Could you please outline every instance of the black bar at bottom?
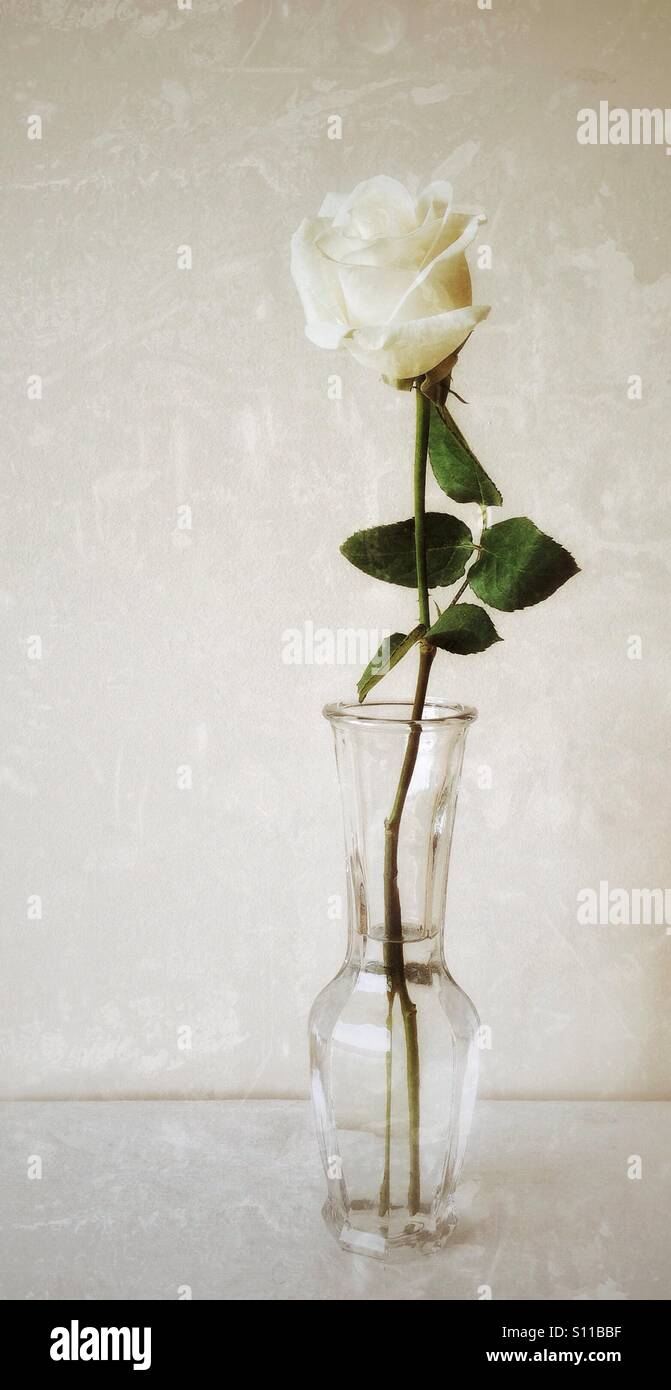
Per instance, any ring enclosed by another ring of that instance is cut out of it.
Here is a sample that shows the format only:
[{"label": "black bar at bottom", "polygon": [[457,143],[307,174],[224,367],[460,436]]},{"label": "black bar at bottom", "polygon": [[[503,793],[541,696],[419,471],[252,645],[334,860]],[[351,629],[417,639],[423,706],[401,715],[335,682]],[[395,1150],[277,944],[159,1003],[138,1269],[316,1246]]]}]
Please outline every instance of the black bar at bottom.
[{"label": "black bar at bottom", "polygon": [[[366,1364],[374,1378],[376,1359],[384,1360],[389,1340],[384,1311],[338,1325],[332,1318],[321,1332],[318,1319],[294,1324],[283,1310],[281,1340],[268,1324],[273,1324],[273,1303],[264,1301],[253,1336],[250,1324],[240,1324],[236,1304],[203,1301],[183,1302],[95,1301],[85,1302],[25,1301],[0,1304],[2,1351],[20,1353],[22,1375],[57,1376],[75,1371],[97,1378],[102,1374],[186,1375],[199,1380],[198,1366],[219,1366],[224,1374],[232,1352],[249,1359],[249,1370],[258,1369],[259,1359],[277,1360],[277,1373],[285,1377],[292,1361],[320,1336],[326,1337],[329,1364],[341,1354],[348,1362],[352,1343],[367,1354]],[[451,1363],[466,1372],[549,1366],[583,1369],[601,1365],[634,1373],[663,1360],[666,1325],[665,1301],[482,1302],[448,1302],[428,1338],[428,1347],[448,1375]],[[415,1300],[403,1319],[406,1356],[422,1358],[422,1313]],[[338,1353],[339,1336],[346,1342]]]}]

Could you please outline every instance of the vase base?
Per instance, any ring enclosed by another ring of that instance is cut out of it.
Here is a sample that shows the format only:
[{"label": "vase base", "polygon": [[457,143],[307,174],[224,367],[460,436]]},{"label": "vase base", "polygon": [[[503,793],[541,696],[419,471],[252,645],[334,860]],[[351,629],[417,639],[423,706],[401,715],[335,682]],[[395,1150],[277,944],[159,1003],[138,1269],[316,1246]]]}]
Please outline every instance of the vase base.
[{"label": "vase base", "polygon": [[442,1248],[456,1228],[457,1219],[453,1208],[448,1208],[438,1227],[429,1208],[423,1209],[413,1216],[393,1209],[388,1227],[374,1203],[353,1203],[348,1215],[339,1214],[328,1200],[322,1208],[322,1216],[329,1230],[343,1250],[383,1261],[399,1261],[425,1256]]}]

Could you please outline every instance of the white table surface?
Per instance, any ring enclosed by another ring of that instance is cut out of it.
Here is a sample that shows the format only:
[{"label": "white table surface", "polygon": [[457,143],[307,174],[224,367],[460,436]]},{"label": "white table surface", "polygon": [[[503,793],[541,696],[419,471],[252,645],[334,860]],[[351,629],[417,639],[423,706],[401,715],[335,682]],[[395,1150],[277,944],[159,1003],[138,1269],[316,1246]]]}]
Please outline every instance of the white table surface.
[{"label": "white table surface", "polygon": [[[488,1285],[493,1299],[667,1299],[671,1293],[671,1102],[480,1102],[458,1196],[459,1226],[444,1251],[403,1264],[383,1264],[341,1252],[320,1219],[324,1187],[307,1105],[301,1101],[119,1102],[11,1102],[0,1105],[1,1232],[0,1295],[16,1299],[178,1299],[190,1288],[193,1299],[262,1300],[477,1299]],[[642,1178],[628,1178],[629,1159],[641,1155]],[[31,1155],[41,1158],[42,1177],[28,1178]]]}]

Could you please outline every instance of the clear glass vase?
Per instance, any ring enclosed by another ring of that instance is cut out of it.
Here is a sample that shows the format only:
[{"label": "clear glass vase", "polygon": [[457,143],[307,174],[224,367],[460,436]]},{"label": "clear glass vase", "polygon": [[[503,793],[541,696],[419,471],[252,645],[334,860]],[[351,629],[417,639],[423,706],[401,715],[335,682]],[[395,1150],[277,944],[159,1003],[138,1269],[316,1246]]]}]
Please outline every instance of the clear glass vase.
[{"label": "clear glass vase", "polygon": [[[456,1225],[453,1199],[470,1127],[477,1082],[479,1020],[472,1003],[449,974],[443,953],[443,932],[451,840],[466,732],[477,712],[430,699],[420,720],[413,721],[410,703],[334,704],[324,710],[334,732],[345,828],[349,942],[343,967],[316,999],[310,1015],[311,1092],[318,1136],[328,1187],[323,1217],[344,1249],[386,1259],[441,1247]],[[399,781],[410,766],[401,813],[398,817]],[[394,897],[401,910],[390,910]]]}]

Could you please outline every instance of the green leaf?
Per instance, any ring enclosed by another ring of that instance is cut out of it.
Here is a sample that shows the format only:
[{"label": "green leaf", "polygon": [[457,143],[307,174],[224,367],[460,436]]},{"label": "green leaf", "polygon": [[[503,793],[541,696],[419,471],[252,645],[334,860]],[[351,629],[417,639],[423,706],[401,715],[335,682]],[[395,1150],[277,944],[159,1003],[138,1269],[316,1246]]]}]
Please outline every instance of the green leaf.
[{"label": "green leaf", "polygon": [[469,654],[485,650],[494,643],[501,640],[486,610],[473,604],[459,603],[447,609],[426,634],[427,641],[445,650],[459,654]]},{"label": "green leaf", "polygon": [[482,552],[469,572],[470,585],[475,594],[485,603],[499,610],[512,611],[541,602],[579,571],[573,556],[560,545],[537,528],[527,517],[516,517],[484,530],[480,543]]},{"label": "green leaf", "polygon": [[[343,555],[354,565],[365,573],[384,581],[412,588],[417,587],[415,560],[415,527],[414,518],[405,521],[376,527],[355,533],[346,540],[340,548]],[[473,549],[473,543],[470,529],[457,518],[448,514],[428,512],[426,518],[427,571],[429,587],[449,585],[461,577]]]},{"label": "green leaf", "polygon": [[429,453],[432,470],[439,485],[450,498],[461,503],[477,503],[483,506],[499,506],[503,503],[501,495],[478,461],[452,418],[445,409],[441,413],[435,405],[431,409],[429,432]]},{"label": "green leaf", "polygon": [[407,653],[424,634],[425,628],[420,623],[410,634],[394,633],[382,643],[377,652],[365,669],[357,684],[359,703],[363,702],[370,691]]}]

